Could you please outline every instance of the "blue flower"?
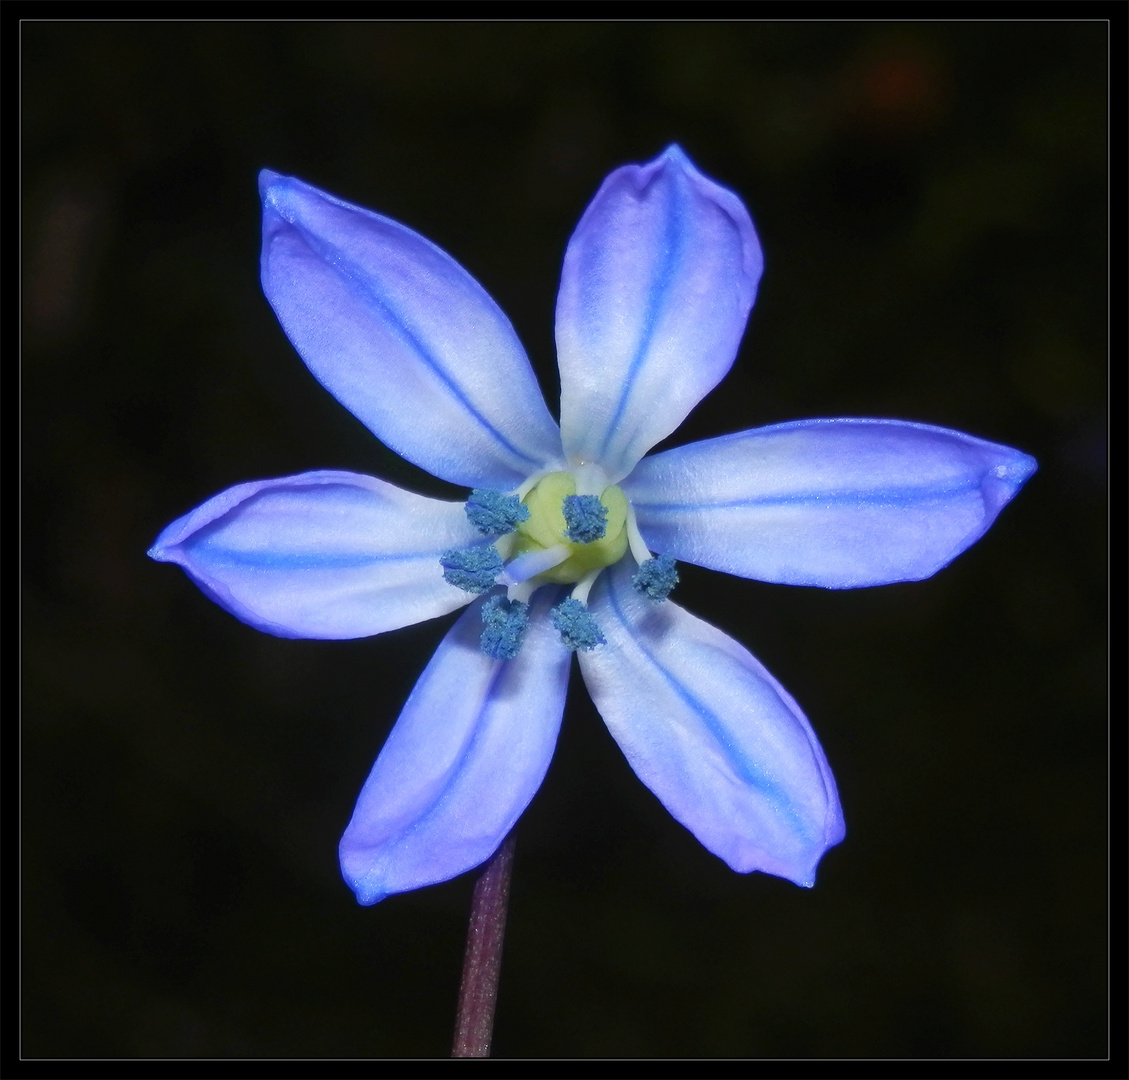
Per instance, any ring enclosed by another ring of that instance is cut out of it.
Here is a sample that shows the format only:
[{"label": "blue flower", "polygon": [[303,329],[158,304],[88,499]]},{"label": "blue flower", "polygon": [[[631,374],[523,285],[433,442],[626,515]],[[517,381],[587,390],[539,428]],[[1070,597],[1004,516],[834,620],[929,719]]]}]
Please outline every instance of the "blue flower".
[{"label": "blue flower", "polygon": [[317,379],[382,441],[408,460],[447,481],[473,489],[466,504],[425,498],[364,475],[328,470],[240,485],[216,496],[164,530],[149,555],[181,566],[214,601],[259,630],[291,638],[350,638],[378,634],[470,606],[445,637],[412,692],[360,795],[340,847],[342,873],[362,904],[453,877],[485,861],[517,821],[545,775],[557,739],[573,650],[595,704],[637,775],[704,846],[739,872],[764,871],[810,887],[821,855],[845,835],[835,782],[814,733],[794,700],[742,645],[665,598],[677,582],[676,559],[762,581],[839,589],[927,578],[979,538],[1036,467],[1024,453],[951,430],[893,420],[831,419],[794,422],[738,432],[645,457],[724,376],[734,360],[762,271],[762,249],[741,199],[704,176],[675,145],[648,164],[622,167],[606,178],[567,246],[556,316],[562,422],[553,421],[513,327],[477,282],[444,252],[404,226],[288,177],[263,171],[263,289],[292,343]]}]

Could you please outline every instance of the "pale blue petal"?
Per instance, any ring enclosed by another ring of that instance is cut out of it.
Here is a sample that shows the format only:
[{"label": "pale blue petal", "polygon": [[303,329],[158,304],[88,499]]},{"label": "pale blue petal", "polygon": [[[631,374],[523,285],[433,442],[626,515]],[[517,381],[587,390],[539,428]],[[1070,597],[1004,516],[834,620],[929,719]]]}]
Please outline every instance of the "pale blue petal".
[{"label": "pale blue petal", "polygon": [[700,174],[679,147],[673,146],[647,165],[622,167],[608,176],[583,216],[567,247],[556,314],[556,336],[562,388],[561,423],[565,450],[571,463],[598,462],[614,481],[627,474],[648,449],[676,429],[693,407],[722,379],[734,361],[764,262],[751,220],[739,197]]},{"label": "pale blue petal", "polygon": [[181,565],[207,595],[240,619],[261,630],[285,638],[352,638],[372,635],[443,615],[468,603],[469,595],[444,581],[439,559],[444,550],[488,542],[467,520],[462,503],[445,502],[406,492],[376,478],[340,471],[321,471],[239,485],[218,495],[165,528],[148,554],[154,559]]},{"label": "pale blue petal", "polygon": [[796,585],[851,588],[928,578],[980,538],[1037,467],[1033,458],[1016,450],[943,428],[890,420],[836,419],[803,421],[755,429],[670,450],[642,461],[623,486],[636,512],[641,534],[651,549],[688,562],[758,580]]},{"label": "pale blue petal", "polygon": [[546,614],[553,590],[541,590],[534,598],[531,622],[520,653],[514,660],[492,660],[480,650],[482,600],[475,603],[448,633],[417,683],[367,779],[339,848],[343,876],[362,904],[373,904],[389,895],[447,880],[484,862],[505,838],[540,786],[555,747],[566,695],[570,655],[560,644]]},{"label": "pale blue petal", "polygon": [[298,180],[263,170],[259,181],[263,204],[262,284],[266,295],[292,343],[320,382],[390,448],[435,475],[462,486],[515,487],[531,473],[560,461],[560,434],[544,403],[535,377],[509,321],[479,284],[443,250],[398,223],[343,201]]},{"label": "pale blue petal", "polygon": [[600,578],[589,599],[590,608],[608,641],[604,647],[578,654],[584,678],[595,704],[637,775],[702,844],[738,872],[764,871],[811,887],[817,864],[824,852],[843,838],[845,830],[834,779],[814,733],[794,700],[748,651],[730,637],[670,602],[655,604],[632,589],[630,568],[622,564]]}]

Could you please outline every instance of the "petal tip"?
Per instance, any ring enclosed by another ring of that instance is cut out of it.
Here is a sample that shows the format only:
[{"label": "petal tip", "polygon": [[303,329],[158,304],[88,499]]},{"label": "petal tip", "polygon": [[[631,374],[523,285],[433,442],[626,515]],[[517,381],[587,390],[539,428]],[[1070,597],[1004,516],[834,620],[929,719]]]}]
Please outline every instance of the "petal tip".
[{"label": "petal tip", "polygon": [[811,864],[804,873],[792,879],[796,884],[804,888],[814,888],[816,882],[817,870],[824,857],[830,849],[838,845],[845,838],[845,831],[840,820],[839,827],[827,840],[825,845],[815,856]]},{"label": "petal tip", "polygon": [[342,878],[354,895],[359,905],[367,907],[377,904],[396,890],[386,888],[376,867],[372,864],[371,853],[364,844],[356,842],[356,838],[352,834],[353,824],[351,821],[338,846],[339,868]]},{"label": "petal tip", "polygon": [[375,887],[363,878],[359,879],[352,878],[342,868],[342,876],[346,883],[353,893],[359,905],[367,907],[373,906],[389,896],[390,892]]},{"label": "petal tip", "polygon": [[997,478],[1006,482],[1012,487],[1013,493],[1018,491],[1022,486],[1038,470],[1038,464],[1035,458],[1020,451],[1014,451],[1014,457],[996,466],[994,473]]},{"label": "petal tip", "polygon": [[164,563],[177,562],[177,548],[184,535],[186,520],[192,515],[184,515],[171,523],[160,533],[146,553],[147,556],[155,561]]},{"label": "petal tip", "polygon": [[264,212],[268,210],[280,215],[282,210],[283,192],[295,182],[293,178],[264,167],[258,174],[258,189]]},{"label": "petal tip", "polygon": [[267,169],[261,169],[258,179],[258,188],[263,209],[264,225],[272,233],[280,227],[280,222],[287,226],[298,225],[316,201],[330,198],[325,193],[296,177],[290,176]]},{"label": "petal tip", "polygon": [[721,858],[736,872],[744,874],[759,872],[785,879],[802,888],[812,889],[816,883],[817,869],[828,850],[840,843],[846,833],[840,824],[823,843],[803,851],[794,851],[790,853],[772,853],[757,845]]},{"label": "petal tip", "polygon": [[1007,454],[1001,456],[997,463],[988,469],[981,483],[981,490],[984,498],[987,514],[984,526],[985,530],[992,524],[999,513],[1017,494],[1038,468],[1036,459],[1020,451],[1008,449]]},{"label": "petal tip", "polygon": [[678,143],[670,143],[659,156],[659,158],[678,163],[693,166],[689,157]]},{"label": "petal tip", "polygon": [[258,175],[258,188],[260,195],[264,197],[270,188],[278,181],[284,179],[283,175],[275,171],[268,168],[262,168]]}]

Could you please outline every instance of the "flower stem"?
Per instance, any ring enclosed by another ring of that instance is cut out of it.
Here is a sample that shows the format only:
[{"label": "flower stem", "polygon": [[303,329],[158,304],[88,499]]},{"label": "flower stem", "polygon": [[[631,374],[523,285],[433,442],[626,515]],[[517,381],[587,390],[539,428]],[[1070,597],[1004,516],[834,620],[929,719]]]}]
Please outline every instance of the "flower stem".
[{"label": "flower stem", "polygon": [[485,865],[474,887],[452,1052],[451,1057],[489,1057],[507,913],[515,835],[513,830]]}]

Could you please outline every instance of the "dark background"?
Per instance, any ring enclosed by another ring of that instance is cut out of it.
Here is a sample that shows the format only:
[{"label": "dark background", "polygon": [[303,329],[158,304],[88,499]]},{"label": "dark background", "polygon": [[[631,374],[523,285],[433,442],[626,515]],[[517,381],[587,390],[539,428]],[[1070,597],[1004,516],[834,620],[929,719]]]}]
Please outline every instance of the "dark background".
[{"label": "dark background", "polygon": [[448,1051],[472,876],[361,909],[339,877],[335,849],[365,775],[414,681],[451,619],[357,642],[278,641],[242,625],[144,552],[166,523],[232,483],[323,467],[368,472],[429,494],[459,494],[394,457],[308,375],[259,291],[257,170],[269,165],[402,221],[444,247],[479,279],[514,321],[555,409],[552,317],[560,259],[573,226],[606,172],[679,141],[703,171],[738,192],[752,212],[766,253],[766,275],[734,371],[678,432],[677,442],[790,419],[842,415],[897,417],[953,427],[1034,453],[1041,469],[982,541],[929,582],[847,593],[775,586],[685,568],[676,600],[743,641],[796,697],[812,721],[838,779],[849,836],[826,856],[812,891],[764,875],[738,876],[701,848],[633,776],[575,677],[558,750],[545,784],[521,822],[494,1050],[500,1056],[1102,1056],[1106,1046],[1106,25],[1034,24],[23,24],[23,1053],[28,1056],[444,1056]]}]

